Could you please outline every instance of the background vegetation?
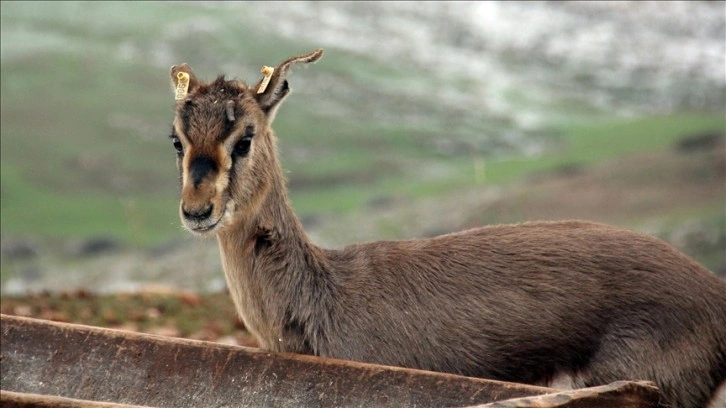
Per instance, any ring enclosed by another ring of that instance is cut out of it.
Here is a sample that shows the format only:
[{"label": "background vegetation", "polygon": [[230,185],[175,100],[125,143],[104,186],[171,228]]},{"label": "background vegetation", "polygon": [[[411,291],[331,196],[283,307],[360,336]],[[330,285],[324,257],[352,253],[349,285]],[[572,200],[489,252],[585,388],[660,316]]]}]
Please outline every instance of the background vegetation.
[{"label": "background vegetation", "polygon": [[173,150],[168,139],[173,103],[167,68],[187,61],[199,76],[210,79],[221,73],[250,82],[258,79],[260,65],[271,65],[288,56],[323,47],[327,53],[317,65],[296,71],[291,79],[294,91],[275,122],[294,205],[316,243],[336,247],[359,240],[407,238],[451,231],[476,225],[544,219],[586,218],[650,232],[668,240],[719,274],[726,272],[726,182],[723,2],[671,2],[656,6],[637,2],[543,3],[267,2],[236,3],[152,2],[3,2],[1,7],[0,180],[3,294],[33,292],[86,294],[134,291],[160,286],[216,294],[224,287],[215,242],[189,239],[177,220],[178,189]]}]

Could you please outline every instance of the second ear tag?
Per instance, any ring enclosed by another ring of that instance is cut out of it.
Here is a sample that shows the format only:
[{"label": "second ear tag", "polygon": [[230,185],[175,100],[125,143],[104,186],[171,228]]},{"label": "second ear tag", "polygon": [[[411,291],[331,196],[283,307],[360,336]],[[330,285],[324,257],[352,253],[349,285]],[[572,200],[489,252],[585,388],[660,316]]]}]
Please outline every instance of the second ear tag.
[{"label": "second ear tag", "polygon": [[257,91],[258,94],[264,93],[268,85],[272,75],[274,71],[274,67],[263,66],[261,70],[262,74],[263,72],[264,77]]},{"label": "second ear tag", "polygon": [[184,72],[177,72],[177,79],[178,79],[177,83],[175,96],[175,100],[182,100],[186,97],[188,92],[189,82],[190,77],[188,73]]}]

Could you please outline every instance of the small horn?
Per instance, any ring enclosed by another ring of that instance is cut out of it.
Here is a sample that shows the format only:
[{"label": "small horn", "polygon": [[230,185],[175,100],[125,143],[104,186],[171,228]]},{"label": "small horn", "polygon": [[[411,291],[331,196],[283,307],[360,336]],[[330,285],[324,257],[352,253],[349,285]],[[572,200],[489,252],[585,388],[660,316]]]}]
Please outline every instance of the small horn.
[{"label": "small horn", "polygon": [[234,122],[235,121],[234,108],[234,101],[232,100],[228,100],[226,104],[226,110],[227,118],[230,122]]}]

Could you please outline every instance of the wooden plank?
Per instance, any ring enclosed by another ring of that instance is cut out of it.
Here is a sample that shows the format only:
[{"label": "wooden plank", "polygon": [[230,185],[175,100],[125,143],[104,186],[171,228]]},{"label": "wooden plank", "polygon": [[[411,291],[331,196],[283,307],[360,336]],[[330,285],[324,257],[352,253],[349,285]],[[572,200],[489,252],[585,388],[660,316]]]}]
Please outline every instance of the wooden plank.
[{"label": "wooden plank", "polygon": [[157,407],[199,406],[274,407],[342,406],[351,407],[460,407],[554,392],[552,389],[438,373],[308,356],[268,352],[257,349],[84,326],[2,315],[0,319],[2,331],[0,354],[2,365],[1,389],[12,392],[62,397],[71,399]]}]

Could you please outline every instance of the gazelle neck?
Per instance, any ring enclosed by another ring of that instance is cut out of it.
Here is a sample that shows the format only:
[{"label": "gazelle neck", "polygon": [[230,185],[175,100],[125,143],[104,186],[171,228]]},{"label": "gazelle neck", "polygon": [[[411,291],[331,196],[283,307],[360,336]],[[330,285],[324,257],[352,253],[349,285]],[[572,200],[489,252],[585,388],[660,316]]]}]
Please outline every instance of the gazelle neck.
[{"label": "gazelle neck", "polygon": [[290,204],[281,168],[277,164],[271,171],[274,175],[270,180],[266,193],[260,201],[255,215],[248,217],[240,217],[237,222],[220,231],[217,235],[227,282],[237,309],[247,327],[260,340],[261,346],[273,350],[320,354],[320,348],[312,339],[320,338],[317,332],[330,324],[331,315],[325,303],[333,302],[335,289],[329,274],[330,268],[323,250],[312,244]]}]

